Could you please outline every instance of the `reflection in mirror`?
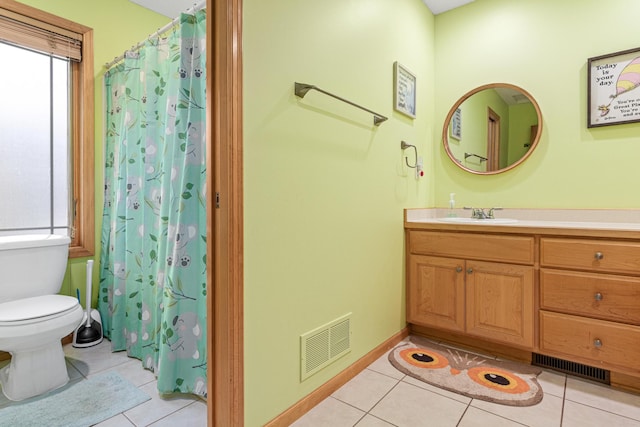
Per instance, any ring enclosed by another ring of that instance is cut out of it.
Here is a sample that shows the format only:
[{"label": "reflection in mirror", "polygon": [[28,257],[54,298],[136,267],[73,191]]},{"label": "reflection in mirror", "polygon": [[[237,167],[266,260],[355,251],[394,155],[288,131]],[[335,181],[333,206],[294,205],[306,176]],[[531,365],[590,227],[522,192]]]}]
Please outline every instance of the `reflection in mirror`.
[{"label": "reflection in mirror", "polygon": [[542,119],[539,107],[535,100],[527,91],[514,85],[503,83],[495,83],[479,87],[462,96],[450,110],[443,128],[443,143],[448,156],[462,169],[478,174],[497,174],[513,168],[524,161],[538,144],[542,128]]}]

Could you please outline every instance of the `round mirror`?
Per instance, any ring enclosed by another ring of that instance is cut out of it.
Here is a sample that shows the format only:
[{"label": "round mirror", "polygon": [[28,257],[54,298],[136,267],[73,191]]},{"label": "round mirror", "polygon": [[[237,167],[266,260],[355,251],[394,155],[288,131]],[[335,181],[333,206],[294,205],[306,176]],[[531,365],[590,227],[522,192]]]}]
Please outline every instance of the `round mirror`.
[{"label": "round mirror", "polygon": [[443,129],[443,142],[445,150],[453,162],[461,168],[475,174],[495,174],[504,172],[513,168],[521,163],[533,152],[539,141],[542,129],[542,118],[539,106],[533,97],[525,90],[514,85],[503,83],[494,83],[481,86],[468,92],[457,101],[447,115]]}]

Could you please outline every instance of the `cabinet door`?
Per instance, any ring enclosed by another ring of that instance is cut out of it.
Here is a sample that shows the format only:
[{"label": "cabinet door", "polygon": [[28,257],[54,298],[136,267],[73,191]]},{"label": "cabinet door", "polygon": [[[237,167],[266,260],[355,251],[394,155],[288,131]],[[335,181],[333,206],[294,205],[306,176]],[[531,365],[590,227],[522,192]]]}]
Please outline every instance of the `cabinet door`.
[{"label": "cabinet door", "polygon": [[467,333],[477,336],[486,337],[496,341],[517,345],[533,349],[534,313],[534,271],[532,267],[473,261],[466,261],[466,271]]},{"label": "cabinet door", "polygon": [[438,328],[459,331],[464,331],[464,314],[465,310],[464,287],[464,261],[456,259],[424,256],[412,254],[409,258],[409,272],[407,288],[407,319],[409,323]]}]

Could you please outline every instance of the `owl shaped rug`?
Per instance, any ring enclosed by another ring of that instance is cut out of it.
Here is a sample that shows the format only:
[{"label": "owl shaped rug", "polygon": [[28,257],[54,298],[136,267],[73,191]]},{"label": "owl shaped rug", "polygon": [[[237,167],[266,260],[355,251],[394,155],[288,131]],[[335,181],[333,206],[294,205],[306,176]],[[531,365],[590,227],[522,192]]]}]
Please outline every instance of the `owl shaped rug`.
[{"label": "owl shaped rug", "polygon": [[388,357],[391,364],[400,371],[407,375],[437,387],[473,398],[510,406],[531,406],[540,402],[544,396],[536,377],[541,373],[541,369],[521,363],[501,361],[455,348],[444,346],[419,337],[410,337],[410,341],[405,341],[392,350]]}]

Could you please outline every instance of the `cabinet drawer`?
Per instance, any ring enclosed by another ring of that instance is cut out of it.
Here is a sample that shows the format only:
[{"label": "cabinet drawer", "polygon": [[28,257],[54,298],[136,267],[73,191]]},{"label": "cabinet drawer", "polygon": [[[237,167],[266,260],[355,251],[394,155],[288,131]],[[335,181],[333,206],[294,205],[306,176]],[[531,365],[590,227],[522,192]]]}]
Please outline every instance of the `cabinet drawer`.
[{"label": "cabinet drawer", "polygon": [[640,363],[640,327],[620,324],[601,320],[597,320],[562,314],[540,311],[540,348],[542,353],[561,354],[574,356],[597,366],[606,368],[619,367],[627,371],[632,370],[637,370]]},{"label": "cabinet drawer", "polygon": [[410,231],[409,236],[409,249],[411,253],[470,259],[476,259],[509,263],[534,264],[534,238],[522,236],[489,235],[483,234],[435,232],[427,231]]},{"label": "cabinet drawer", "polygon": [[559,239],[550,238],[542,238],[541,243],[541,265],[547,267],[556,267],[580,269],[584,269],[593,271],[614,272],[633,274],[640,274],[640,243],[604,240]]},{"label": "cabinet drawer", "polygon": [[540,274],[540,305],[542,309],[546,309],[580,315],[640,325],[640,278],[618,276],[610,275],[541,269]]}]

